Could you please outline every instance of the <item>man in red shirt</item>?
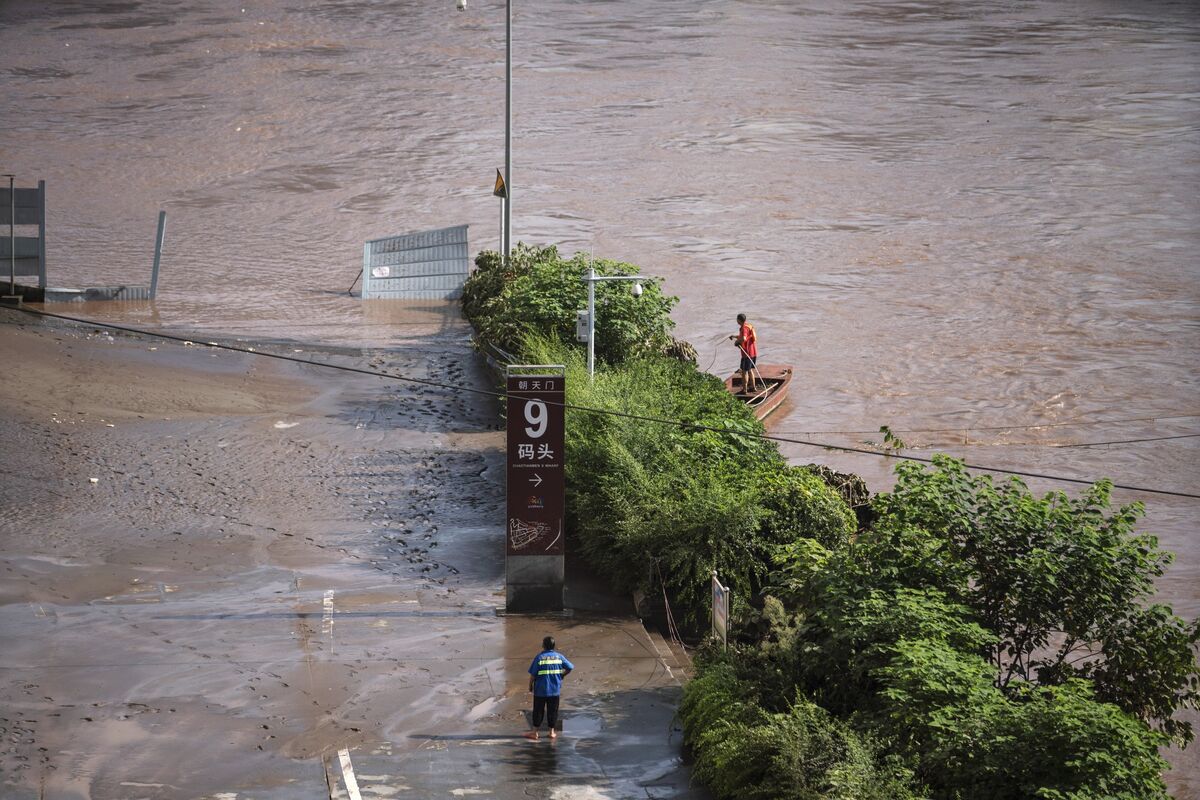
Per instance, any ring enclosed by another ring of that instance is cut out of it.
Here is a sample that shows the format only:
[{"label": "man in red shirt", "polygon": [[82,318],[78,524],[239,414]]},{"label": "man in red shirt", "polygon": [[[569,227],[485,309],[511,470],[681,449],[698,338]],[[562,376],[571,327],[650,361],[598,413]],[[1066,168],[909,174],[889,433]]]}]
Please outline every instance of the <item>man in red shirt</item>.
[{"label": "man in red shirt", "polygon": [[736,318],[739,328],[738,335],[729,337],[740,350],[741,356],[739,371],[743,393],[753,392],[757,390],[759,382],[756,367],[757,355],[757,342],[756,333],[753,326],[747,322],[747,316],[743,313],[739,313]]}]

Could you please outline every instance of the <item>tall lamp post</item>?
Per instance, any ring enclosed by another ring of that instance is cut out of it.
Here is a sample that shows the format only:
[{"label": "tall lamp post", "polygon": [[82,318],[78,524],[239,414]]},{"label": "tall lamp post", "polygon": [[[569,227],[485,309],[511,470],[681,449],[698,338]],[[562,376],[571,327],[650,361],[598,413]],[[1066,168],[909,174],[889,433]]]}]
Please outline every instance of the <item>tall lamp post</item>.
[{"label": "tall lamp post", "polygon": [[512,203],[511,160],[511,87],[512,83],[511,66],[511,25],[512,21],[511,0],[506,0],[506,80],[505,103],[505,184],[503,240],[504,255],[504,264],[508,263],[511,251],[511,207]]},{"label": "tall lamp post", "polygon": [[594,377],[595,349],[595,286],[596,282],[621,281],[634,281],[632,290],[634,297],[640,297],[643,292],[641,281],[651,280],[649,277],[637,275],[633,276],[597,276],[593,267],[589,267],[587,274],[582,278],[588,285],[587,332],[588,356],[587,360],[589,380]]},{"label": "tall lamp post", "polygon": [[[511,206],[512,202],[511,161],[511,126],[512,116],[511,112],[512,60],[512,38],[511,34],[512,22],[511,0],[505,0],[506,15],[505,28],[506,41],[505,54],[505,160],[503,178],[505,192],[502,196],[503,210],[502,235],[501,245],[504,263],[508,262],[511,250]],[[467,0],[456,0],[456,6],[459,11],[466,11]]]}]

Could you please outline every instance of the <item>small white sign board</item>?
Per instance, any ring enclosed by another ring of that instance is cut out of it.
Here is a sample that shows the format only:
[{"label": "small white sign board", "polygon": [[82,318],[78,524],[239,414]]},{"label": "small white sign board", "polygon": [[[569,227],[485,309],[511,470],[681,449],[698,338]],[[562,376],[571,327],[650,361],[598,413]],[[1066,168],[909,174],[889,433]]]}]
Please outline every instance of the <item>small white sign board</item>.
[{"label": "small white sign board", "polygon": [[712,633],[725,645],[727,645],[730,590],[722,585],[718,579],[716,571],[712,575]]}]

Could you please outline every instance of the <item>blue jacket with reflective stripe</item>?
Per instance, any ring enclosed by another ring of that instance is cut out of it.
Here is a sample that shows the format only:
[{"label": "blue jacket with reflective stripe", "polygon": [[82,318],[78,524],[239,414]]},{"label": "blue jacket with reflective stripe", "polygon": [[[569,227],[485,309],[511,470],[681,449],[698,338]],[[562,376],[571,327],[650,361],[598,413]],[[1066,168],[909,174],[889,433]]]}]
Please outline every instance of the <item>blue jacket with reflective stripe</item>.
[{"label": "blue jacket with reflective stripe", "polygon": [[574,669],[574,665],[562,654],[552,650],[540,653],[532,662],[528,672],[534,679],[534,695],[540,697],[555,697],[560,695],[562,680],[566,673]]}]

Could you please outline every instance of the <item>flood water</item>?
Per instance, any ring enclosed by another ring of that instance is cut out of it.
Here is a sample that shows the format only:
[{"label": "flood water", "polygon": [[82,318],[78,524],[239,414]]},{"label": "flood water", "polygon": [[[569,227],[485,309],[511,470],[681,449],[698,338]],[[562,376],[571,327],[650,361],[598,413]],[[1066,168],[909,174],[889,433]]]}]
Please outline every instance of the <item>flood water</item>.
[{"label": "flood water", "polygon": [[[720,375],[737,363],[726,336],[739,310],[757,322],[764,361],[796,365],[793,395],[772,426],[791,439],[856,446],[887,423],[922,457],[941,449],[982,465],[1200,493],[1200,438],[1200,411],[1196,369],[1200,338],[1200,11],[1194,2],[921,2],[702,0],[517,2],[514,15],[513,239],[627,260],[662,278],[679,298],[679,334],[699,346],[702,364]],[[367,238],[468,222],[474,250],[497,247],[499,208],[490,186],[503,159],[504,47],[503,2],[475,0],[460,14],[451,1],[37,2],[0,2],[0,169],[17,172],[19,186],[47,180],[50,283],[59,286],[148,283],[157,211],[167,210],[169,231],[156,306],[66,306],[59,309],[167,328],[373,347],[412,340],[407,316],[348,295]],[[1147,502],[1147,525],[1180,560],[1159,586],[1181,615],[1200,616],[1200,558],[1195,499],[1121,491],[1117,500]],[[891,466],[882,459],[788,444],[788,457],[855,471],[885,489]],[[1200,763],[1195,747],[1175,760],[1173,786],[1180,796],[1200,795]],[[1033,479],[1038,490],[1078,487]]]}]

